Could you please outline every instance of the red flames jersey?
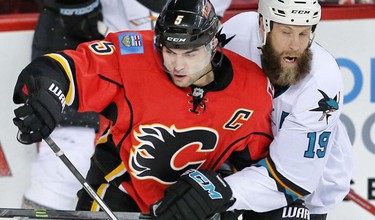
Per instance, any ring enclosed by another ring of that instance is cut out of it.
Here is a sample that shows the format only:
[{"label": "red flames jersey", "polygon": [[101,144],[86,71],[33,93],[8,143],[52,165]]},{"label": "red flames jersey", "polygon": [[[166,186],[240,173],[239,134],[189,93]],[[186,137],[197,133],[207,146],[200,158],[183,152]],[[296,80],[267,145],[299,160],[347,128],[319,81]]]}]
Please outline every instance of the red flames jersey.
[{"label": "red flames jersey", "polygon": [[[134,31],[111,34],[103,41],[94,41],[80,45],[76,51],[65,51],[63,53],[47,55],[61,64],[63,71],[70,80],[70,87],[66,99],[67,103],[77,107],[81,111],[95,111],[104,113],[114,121],[109,133],[120,154],[122,163],[104,177],[109,181],[120,175],[128,175],[129,179],[122,182],[119,188],[131,195],[144,213],[149,211],[149,205],[162,198],[164,190],[176,181],[182,173],[189,169],[208,169],[217,170],[233,151],[245,151],[252,160],[258,160],[267,154],[271,136],[270,114],[272,109],[272,88],[260,68],[255,64],[225,49],[222,65],[214,68],[215,81],[202,88],[193,87],[181,88],[174,85],[162,68],[153,46],[153,31]],[[199,103],[194,102],[193,97],[198,97]],[[221,53],[215,55],[220,57]]]}]

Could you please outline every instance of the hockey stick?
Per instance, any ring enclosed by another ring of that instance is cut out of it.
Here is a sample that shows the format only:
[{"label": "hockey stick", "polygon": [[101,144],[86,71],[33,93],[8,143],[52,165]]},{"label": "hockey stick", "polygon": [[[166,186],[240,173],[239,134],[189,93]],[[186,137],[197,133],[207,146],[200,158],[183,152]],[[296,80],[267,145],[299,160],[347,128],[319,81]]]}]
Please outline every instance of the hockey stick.
[{"label": "hockey stick", "polygon": [[[107,213],[103,212],[80,211],[60,210],[31,209],[18,209],[0,208],[0,218],[6,218],[25,217],[29,219],[59,219],[63,220],[67,219],[72,220],[76,220],[80,219],[81,220],[85,219],[90,220],[107,220],[108,218]],[[136,212],[113,212],[118,218],[120,220],[133,220],[150,219],[150,217]]]},{"label": "hockey stick", "polygon": [[360,196],[356,193],[355,193],[353,189],[351,189],[346,197],[346,198],[354,202],[369,212],[373,215],[375,215],[375,206]]},{"label": "hockey stick", "polygon": [[[4,208],[0,208],[0,218],[17,218],[21,217],[29,219],[45,219],[74,220],[108,220],[108,215],[104,212],[81,211],[61,210],[56,210],[34,209],[26,209]],[[120,220],[150,220],[152,216],[147,215],[137,212],[114,212],[119,219]],[[221,218],[220,214],[218,213],[207,219],[208,220],[220,220]]]},{"label": "hockey stick", "polygon": [[112,220],[118,220],[117,218],[107,205],[104,202],[96,193],[93,189],[87,182],[86,180],[77,169],[66,156],[64,153],[50,137],[49,136],[44,139],[49,146],[54,152],[56,156],[58,156],[71,172],[78,180],[82,185],[83,187],[87,192],[99,205]]}]

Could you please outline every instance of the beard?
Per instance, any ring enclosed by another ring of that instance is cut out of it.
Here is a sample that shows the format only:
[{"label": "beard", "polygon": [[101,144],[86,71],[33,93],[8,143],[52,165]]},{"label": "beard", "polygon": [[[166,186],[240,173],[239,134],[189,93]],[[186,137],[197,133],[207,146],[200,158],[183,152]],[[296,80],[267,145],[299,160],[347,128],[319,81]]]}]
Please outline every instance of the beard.
[{"label": "beard", "polygon": [[[297,83],[309,74],[311,67],[312,53],[309,47],[301,54],[298,57],[298,54],[284,53],[279,53],[275,51],[271,43],[271,35],[268,34],[266,44],[262,48],[262,68],[265,73],[268,77],[275,88],[278,88],[293,85]],[[283,57],[297,57],[296,64],[292,67],[283,66],[282,61]]]}]

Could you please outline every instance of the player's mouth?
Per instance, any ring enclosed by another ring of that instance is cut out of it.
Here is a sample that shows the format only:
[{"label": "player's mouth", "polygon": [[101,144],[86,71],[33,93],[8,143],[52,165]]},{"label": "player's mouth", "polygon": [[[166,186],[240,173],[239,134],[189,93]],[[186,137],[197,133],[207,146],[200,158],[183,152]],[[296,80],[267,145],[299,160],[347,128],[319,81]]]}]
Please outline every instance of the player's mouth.
[{"label": "player's mouth", "polygon": [[287,57],[283,57],[283,61],[288,64],[295,64],[297,60],[297,57],[289,56],[285,56]]},{"label": "player's mouth", "polygon": [[175,74],[175,73],[172,75],[175,80],[177,81],[181,81],[186,78],[186,75],[180,74]]}]

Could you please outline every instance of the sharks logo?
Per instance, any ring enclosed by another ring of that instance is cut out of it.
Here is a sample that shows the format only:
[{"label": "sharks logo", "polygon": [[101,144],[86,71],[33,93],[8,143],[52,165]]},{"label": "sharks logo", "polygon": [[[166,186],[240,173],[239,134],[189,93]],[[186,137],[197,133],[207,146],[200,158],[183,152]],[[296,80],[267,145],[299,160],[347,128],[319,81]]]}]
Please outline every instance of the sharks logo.
[{"label": "sharks logo", "polygon": [[340,95],[340,93],[333,98],[328,97],[328,95],[322,91],[318,89],[318,91],[322,94],[323,98],[319,100],[318,105],[319,107],[309,110],[312,111],[318,111],[322,112],[322,116],[320,117],[319,121],[322,121],[325,117],[328,124],[328,119],[331,115],[334,112],[339,109],[339,103],[338,105],[339,100],[338,99]]},{"label": "sharks logo", "polygon": [[208,153],[212,152],[216,148],[218,140],[218,136],[217,132],[211,129],[202,127],[193,127],[185,129],[177,129],[173,124],[170,128],[159,124],[145,125],[139,127],[139,133],[134,132],[134,137],[140,143],[136,146],[133,146],[130,152],[129,166],[134,177],[140,179],[153,179],[164,184],[172,184],[186,171],[190,169],[199,169],[206,160]]}]

